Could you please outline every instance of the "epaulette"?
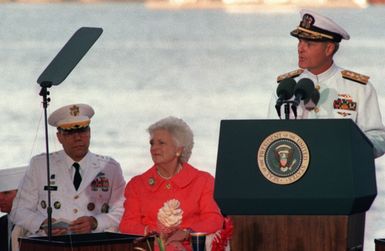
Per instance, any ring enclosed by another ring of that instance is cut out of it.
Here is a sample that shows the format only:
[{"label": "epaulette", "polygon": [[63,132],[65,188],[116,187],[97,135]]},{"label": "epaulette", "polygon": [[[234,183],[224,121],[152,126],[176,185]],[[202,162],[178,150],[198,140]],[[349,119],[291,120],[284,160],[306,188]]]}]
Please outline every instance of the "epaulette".
[{"label": "epaulette", "polygon": [[304,72],[304,70],[302,69],[298,69],[293,71],[277,76],[277,81],[278,83],[284,79],[289,78],[293,78],[298,76]]},{"label": "epaulette", "polygon": [[365,85],[367,84],[370,77],[368,76],[357,73],[347,70],[342,70],[341,73],[343,78],[351,80],[361,84]]},{"label": "epaulette", "polygon": [[110,158],[110,157],[103,155],[96,154],[94,155],[98,158],[96,159],[103,160],[107,160],[107,162]]},{"label": "epaulette", "polygon": [[108,163],[112,165],[112,164],[116,166],[119,166],[120,165],[116,160],[109,156],[96,154],[95,155],[98,160],[99,161],[104,163]]}]

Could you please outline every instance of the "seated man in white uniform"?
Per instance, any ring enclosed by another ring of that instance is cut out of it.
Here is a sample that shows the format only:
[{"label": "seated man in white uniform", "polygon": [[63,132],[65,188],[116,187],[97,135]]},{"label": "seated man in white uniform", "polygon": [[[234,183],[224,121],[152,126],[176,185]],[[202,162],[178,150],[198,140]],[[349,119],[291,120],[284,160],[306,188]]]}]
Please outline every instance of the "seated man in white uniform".
[{"label": "seated man in white uniform", "polygon": [[[91,129],[89,125],[94,112],[93,108],[85,104],[72,104],[60,108],[51,114],[48,120],[49,124],[57,128],[57,137],[64,150],[54,152],[49,155],[50,161],[50,184],[58,189],[51,192],[52,212],[52,235],[74,234],[109,231],[117,230],[123,211],[123,194],[125,183],[120,164],[110,157],[95,154],[89,151]],[[12,208],[11,217],[14,223],[33,234],[42,235],[47,234],[47,217],[48,197],[47,192],[44,188],[47,184],[46,153],[32,157],[25,176],[20,186]],[[56,227],[54,223],[60,219],[70,224],[63,227]]]},{"label": "seated man in white uniform", "polygon": [[[332,20],[313,11],[307,10],[302,10],[301,13],[302,20],[297,28],[293,30],[290,34],[298,39],[298,44],[297,48],[299,69],[278,76],[277,83],[292,77],[297,82],[302,79],[306,78],[312,80],[319,95],[317,99],[319,100],[315,106],[311,99],[305,99],[306,102],[301,101],[297,109],[297,119],[333,118],[351,119],[355,122],[371,141],[374,146],[374,157],[378,157],[384,154],[385,150],[385,129],[383,124],[378,102],[378,98],[375,89],[369,81],[369,77],[364,75],[340,68],[335,63],[333,58],[338,49],[342,39],[348,40],[350,37],[346,31]],[[278,97],[274,94],[269,106],[268,118],[278,118],[277,112],[284,115],[284,104],[280,107],[275,108]],[[293,112],[289,117],[293,118]]]}]

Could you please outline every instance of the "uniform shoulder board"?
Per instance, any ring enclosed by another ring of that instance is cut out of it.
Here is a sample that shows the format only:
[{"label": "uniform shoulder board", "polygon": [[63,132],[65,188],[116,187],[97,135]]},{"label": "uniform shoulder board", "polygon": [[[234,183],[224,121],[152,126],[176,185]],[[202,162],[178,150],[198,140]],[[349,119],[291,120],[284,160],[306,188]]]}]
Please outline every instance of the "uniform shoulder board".
[{"label": "uniform shoulder board", "polygon": [[284,79],[289,78],[293,78],[298,76],[304,72],[304,70],[302,69],[298,69],[293,71],[277,76],[277,81],[278,83]]},{"label": "uniform shoulder board", "polygon": [[107,160],[108,161],[110,157],[102,155],[96,154],[94,155],[100,160]]},{"label": "uniform shoulder board", "polygon": [[343,78],[351,80],[359,83],[365,85],[367,84],[370,77],[368,76],[357,73],[347,70],[342,70],[341,73]]},{"label": "uniform shoulder board", "polygon": [[114,159],[112,157],[103,155],[95,154],[97,158],[99,161],[115,165],[119,166],[120,164]]}]

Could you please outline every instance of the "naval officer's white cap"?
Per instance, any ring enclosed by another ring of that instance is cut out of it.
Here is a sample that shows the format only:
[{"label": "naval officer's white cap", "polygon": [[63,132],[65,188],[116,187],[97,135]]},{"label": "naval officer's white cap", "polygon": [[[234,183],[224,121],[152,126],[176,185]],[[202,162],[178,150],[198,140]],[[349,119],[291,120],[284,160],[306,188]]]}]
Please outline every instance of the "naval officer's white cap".
[{"label": "naval officer's white cap", "polygon": [[17,189],[19,184],[23,177],[26,171],[27,167],[23,166],[25,167],[19,167],[3,169],[0,169],[0,192],[3,192]]},{"label": "naval officer's white cap", "polygon": [[316,41],[328,41],[339,42],[343,39],[348,40],[350,39],[350,35],[340,26],[331,19],[313,11],[304,9],[300,11],[302,20],[297,28],[290,33],[293,36],[298,38]]},{"label": "naval officer's white cap", "polygon": [[48,119],[48,123],[52,126],[65,130],[73,130],[88,127],[90,123],[91,119],[94,114],[94,111],[92,107],[86,104],[70,104],[72,105],[67,105],[56,110],[50,115]]}]

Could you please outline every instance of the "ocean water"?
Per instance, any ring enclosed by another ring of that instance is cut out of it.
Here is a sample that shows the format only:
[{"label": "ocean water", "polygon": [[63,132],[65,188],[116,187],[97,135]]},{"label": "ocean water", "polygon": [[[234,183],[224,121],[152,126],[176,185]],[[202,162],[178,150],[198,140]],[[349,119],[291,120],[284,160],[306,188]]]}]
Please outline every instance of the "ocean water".
[{"label": "ocean water", "polygon": [[[49,113],[59,106],[71,103],[82,102],[91,104],[96,112],[92,122],[92,151],[111,156],[121,163],[127,180],[147,169],[152,163],[149,153],[148,135],[146,129],[151,123],[170,115],[180,117],[190,124],[195,134],[195,144],[190,162],[198,168],[215,174],[220,119],[260,119],[265,118],[270,97],[276,86],[275,80],[277,75],[296,69],[296,39],[289,36],[289,32],[299,24],[298,9],[259,9],[255,11],[235,12],[219,9],[184,9],[180,10],[152,9],[138,3],[105,3],[85,4],[72,2],[63,4],[34,4],[8,3],[0,5],[0,117],[1,121],[0,140],[0,168],[26,165],[32,156],[45,151],[42,99],[39,95],[40,87],[36,81],[40,74],[75,31],[81,27],[101,27],[104,31],[100,38],[63,83],[50,89]],[[382,113],[385,117],[385,91],[383,83],[385,78],[385,31],[385,7],[378,6],[368,8],[322,9],[318,10],[334,19],[349,31],[352,40],[343,41],[335,59],[338,65],[371,76],[371,81],[377,89]],[[385,156],[376,160],[377,170],[378,196],[367,215],[365,245],[365,251],[374,250],[374,238],[385,238],[384,196],[385,188],[382,184],[385,179]],[[55,137],[55,128],[49,128],[50,151],[62,149]]]}]

